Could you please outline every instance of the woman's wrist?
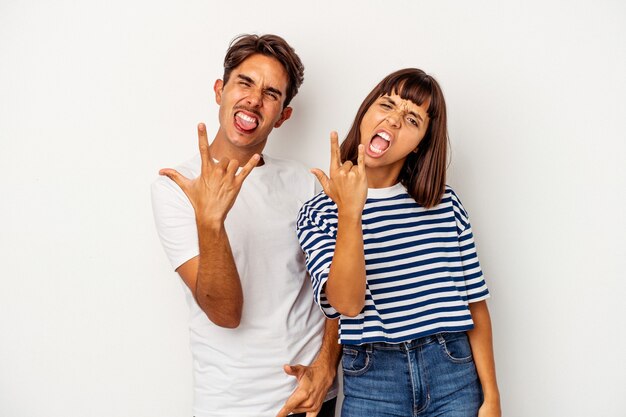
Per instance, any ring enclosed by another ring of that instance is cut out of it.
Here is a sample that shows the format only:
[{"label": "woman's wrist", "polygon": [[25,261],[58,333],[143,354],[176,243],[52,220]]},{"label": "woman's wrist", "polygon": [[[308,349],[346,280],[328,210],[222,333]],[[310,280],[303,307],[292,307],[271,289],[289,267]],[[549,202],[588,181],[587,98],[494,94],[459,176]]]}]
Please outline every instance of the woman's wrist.
[{"label": "woman's wrist", "polygon": [[361,222],[362,218],[362,214],[363,208],[356,209],[348,207],[342,207],[338,207],[338,220],[343,220],[353,222]]},{"label": "woman's wrist", "polygon": [[500,395],[496,387],[495,391],[493,390],[483,390],[483,394],[484,400],[485,403],[500,404]]}]

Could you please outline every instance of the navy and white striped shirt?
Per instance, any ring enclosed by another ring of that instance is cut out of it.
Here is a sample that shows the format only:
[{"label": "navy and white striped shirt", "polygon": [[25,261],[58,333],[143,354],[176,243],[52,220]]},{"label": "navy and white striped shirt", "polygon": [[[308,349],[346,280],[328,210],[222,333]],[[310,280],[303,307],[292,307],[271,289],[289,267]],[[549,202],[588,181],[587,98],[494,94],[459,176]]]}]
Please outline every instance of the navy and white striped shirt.
[{"label": "navy and white striped shirt", "polygon": [[[398,343],[441,332],[469,331],[473,326],[468,303],[487,299],[489,295],[477,257],[471,228],[467,214],[453,190],[447,186],[440,204],[427,210],[412,198],[401,183],[388,188],[369,189],[362,217],[366,272],[366,292],[364,310],[356,317],[340,317],[340,343],[352,345],[375,342]],[[301,207],[297,223],[298,237],[306,256],[306,264],[312,280],[315,299],[326,316],[335,318],[341,315],[327,302],[325,288],[336,243],[338,214],[335,204],[323,191]]]}]

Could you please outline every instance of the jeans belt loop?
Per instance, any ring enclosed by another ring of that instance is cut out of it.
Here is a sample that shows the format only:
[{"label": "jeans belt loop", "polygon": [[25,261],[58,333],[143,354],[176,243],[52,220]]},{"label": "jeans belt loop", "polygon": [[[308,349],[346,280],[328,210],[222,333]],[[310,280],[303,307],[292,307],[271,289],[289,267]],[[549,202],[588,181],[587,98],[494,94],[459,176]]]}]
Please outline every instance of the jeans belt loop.
[{"label": "jeans belt loop", "polygon": [[367,354],[371,354],[373,350],[373,344],[371,343],[367,343],[365,347],[366,351]]},{"label": "jeans belt loop", "polygon": [[438,339],[439,344],[443,345],[445,344],[445,340],[441,333],[437,333],[436,335],[437,341]]}]

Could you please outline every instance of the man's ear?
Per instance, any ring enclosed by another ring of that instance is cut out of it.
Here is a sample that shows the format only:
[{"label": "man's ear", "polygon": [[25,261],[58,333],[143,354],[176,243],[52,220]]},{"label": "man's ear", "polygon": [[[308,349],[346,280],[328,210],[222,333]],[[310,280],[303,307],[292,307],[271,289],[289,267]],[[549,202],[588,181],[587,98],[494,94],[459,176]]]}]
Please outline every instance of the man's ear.
[{"label": "man's ear", "polygon": [[221,106],[221,100],[223,88],[224,84],[222,79],[217,79],[214,84],[215,99],[217,104]]},{"label": "man's ear", "polygon": [[278,128],[279,127],[287,120],[291,117],[292,112],[292,108],[290,107],[285,107],[282,111],[280,119],[274,124],[274,128]]}]

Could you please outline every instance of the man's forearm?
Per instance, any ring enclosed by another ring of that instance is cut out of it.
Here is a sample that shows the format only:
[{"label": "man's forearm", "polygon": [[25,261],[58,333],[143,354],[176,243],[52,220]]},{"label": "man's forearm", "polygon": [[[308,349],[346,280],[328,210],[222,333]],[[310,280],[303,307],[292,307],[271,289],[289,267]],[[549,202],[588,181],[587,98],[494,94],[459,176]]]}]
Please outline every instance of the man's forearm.
[{"label": "man's forearm", "polygon": [[324,333],[319,353],[314,363],[328,368],[332,373],[333,380],[336,373],[338,364],[342,349],[340,344],[338,342],[338,324],[339,320],[335,319],[334,320],[326,319],[325,324]]},{"label": "man's forearm", "polygon": [[211,224],[198,224],[199,253],[200,251],[197,277],[195,289],[195,297],[198,304],[212,322],[221,327],[234,328],[238,326],[241,318],[243,303],[243,296],[240,279],[237,271],[229,241],[224,225],[218,222]]}]

